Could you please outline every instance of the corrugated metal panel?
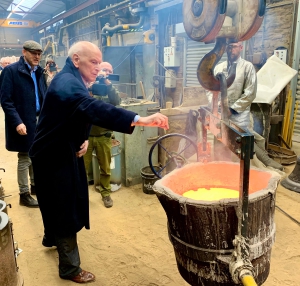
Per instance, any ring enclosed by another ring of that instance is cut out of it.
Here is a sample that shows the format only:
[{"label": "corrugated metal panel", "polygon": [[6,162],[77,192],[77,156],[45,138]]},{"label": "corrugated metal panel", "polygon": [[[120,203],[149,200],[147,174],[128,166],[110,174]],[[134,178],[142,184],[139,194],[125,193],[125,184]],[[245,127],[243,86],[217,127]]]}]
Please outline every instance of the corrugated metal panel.
[{"label": "corrugated metal panel", "polygon": [[298,102],[298,109],[296,115],[296,121],[295,123],[293,135],[300,136],[300,65],[299,63],[298,76],[297,86],[296,93],[296,102]]},{"label": "corrugated metal panel", "polygon": [[[187,47],[186,52],[187,50],[186,59],[187,59],[186,66],[186,85],[187,87],[192,86],[199,86],[200,84],[197,78],[197,71],[198,65],[202,58],[209,52],[214,48],[214,43],[210,44],[206,44],[201,42],[197,42],[189,39],[187,41]],[[226,54],[224,54],[220,62],[224,62],[227,58]]]}]

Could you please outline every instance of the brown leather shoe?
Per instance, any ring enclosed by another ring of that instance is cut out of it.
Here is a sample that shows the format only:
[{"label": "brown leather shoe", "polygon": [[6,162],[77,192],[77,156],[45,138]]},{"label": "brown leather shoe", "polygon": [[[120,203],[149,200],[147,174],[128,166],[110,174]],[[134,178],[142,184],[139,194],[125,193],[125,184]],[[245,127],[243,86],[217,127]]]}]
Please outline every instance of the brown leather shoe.
[{"label": "brown leather shoe", "polygon": [[70,280],[77,283],[87,283],[95,281],[95,275],[91,273],[84,270],[83,270],[76,276],[71,278],[67,278]]}]

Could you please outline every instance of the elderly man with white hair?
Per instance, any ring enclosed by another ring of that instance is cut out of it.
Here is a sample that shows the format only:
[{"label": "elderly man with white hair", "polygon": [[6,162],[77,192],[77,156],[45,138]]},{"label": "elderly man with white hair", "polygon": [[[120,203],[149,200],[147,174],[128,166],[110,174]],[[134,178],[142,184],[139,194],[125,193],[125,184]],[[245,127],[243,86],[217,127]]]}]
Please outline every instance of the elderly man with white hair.
[{"label": "elderly man with white hair", "polygon": [[57,246],[59,258],[59,277],[79,283],[87,283],[95,280],[95,276],[91,273],[80,268],[80,260],[77,242],[77,233],[84,227],[89,230],[89,209],[88,186],[83,157],[87,150],[90,125],[102,126],[108,129],[130,134],[136,125],[143,126],[154,126],[168,129],[168,121],[167,117],[159,113],[146,117],[141,117],[135,113],[121,108],[117,108],[112,105],[91,97],[88,90],[90,83],[94,82],[99,73],[103,55],[97,46],[89,42],[82,41],[75,44],[70,48],[65,66],[53,79],[47,91],[43,107],[39,119],[33,144],[30,151],[30,155],[33,165],[35,176],[36,192],[43,220],[45,233],[42,243],[45,247]]},{"label": "elderly man with white hair", "polygon": [[0,60],[0,70],[2,70],[7,66],[10,64],[11,64],[11,60],[10,57],[2,57]]}]

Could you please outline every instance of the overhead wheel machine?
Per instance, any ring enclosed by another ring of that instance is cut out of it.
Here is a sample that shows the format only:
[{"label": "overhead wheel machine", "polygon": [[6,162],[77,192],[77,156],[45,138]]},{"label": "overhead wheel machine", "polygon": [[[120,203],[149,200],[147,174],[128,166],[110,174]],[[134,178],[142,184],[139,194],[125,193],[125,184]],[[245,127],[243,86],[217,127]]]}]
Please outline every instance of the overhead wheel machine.
[{"label": "overhead wheel machine", "polygon": [[[178,268],[181,275],[191,285],[217,286],[242,285],[262,285],[269,275],[271,250],[275,237],[274,211],[275,207],[275,193],[280,177],[274,173],[249,167],[254,153],[254,136],[231,122],[228,117],[227,89],[235,79],[236,63],[233,64],[227,77],[222,73],[214,74],[214,68],[230,43],[247,40],[255,34],[261,25],[265,12],[266,0],[183,0],[183,20],[186,33],[192,40],[202,42],[215,42],[215,48],[203,57],[198,66],[197,73],[199,83],[206,89],[213,93],[212,108],[200,107],[199,112],[202,125],[202,134],[201,151],[189,137],[178,134],[168,134],[157,140],[150,150],[149,157],[149,164],[153,172],[161,179],[156,182],[153,188],[168,217],[168,233],[174,248]],[[183,192],[191,188],[196,188],[201,186],[232,187],[239,191],[239,199],[212,202],[198,201],[182,197]],[[224,162],[207,162],[203,156],[207,150],[207,129],[220,142],[239,158],[240,163]],[[154,168],[151,158],[152,151],[158,146],[167,159],[158,167]],[[179,136],[184,142],[183,147],[176,152],[170,150],[167,144],[163,144],[173,136]],[[192,148],[197,157],[197,163],[186,164],[185,151]],[[218,96],[220,92],[221,98],[221,112],[218,111]]]}]

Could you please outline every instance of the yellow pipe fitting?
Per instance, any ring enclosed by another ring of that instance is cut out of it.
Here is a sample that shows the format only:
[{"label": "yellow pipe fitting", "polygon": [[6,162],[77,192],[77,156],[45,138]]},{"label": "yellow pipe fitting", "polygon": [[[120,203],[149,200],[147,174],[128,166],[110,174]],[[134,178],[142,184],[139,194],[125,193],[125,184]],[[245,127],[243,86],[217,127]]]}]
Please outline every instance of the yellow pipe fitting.
[{"label": "yellow pipe fitting", "polygon": [[107,36],[107,46],[111,46],[111,37],[109,36]]},{"label": "yellow pipe fitting", "polygon": [[128,24],[124,24],[123,26],[123,30],[128,30],[129,29],[129,25]]},{"label": "yellow pipe fitting", "polygon": [[241,279],[242,284],[245,286],[257,286],[257,285],[253,277],[254,276],[248,275],[244,275]]}]

